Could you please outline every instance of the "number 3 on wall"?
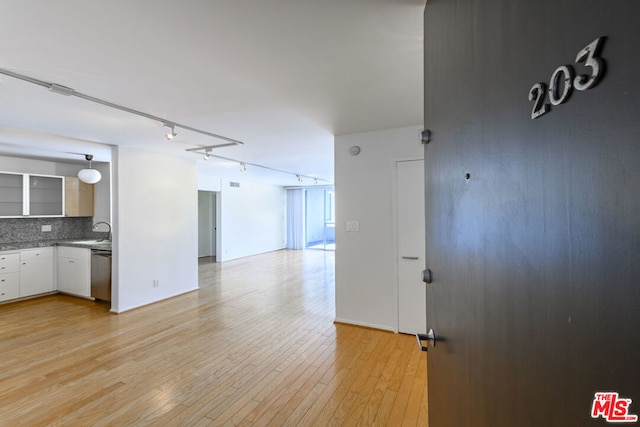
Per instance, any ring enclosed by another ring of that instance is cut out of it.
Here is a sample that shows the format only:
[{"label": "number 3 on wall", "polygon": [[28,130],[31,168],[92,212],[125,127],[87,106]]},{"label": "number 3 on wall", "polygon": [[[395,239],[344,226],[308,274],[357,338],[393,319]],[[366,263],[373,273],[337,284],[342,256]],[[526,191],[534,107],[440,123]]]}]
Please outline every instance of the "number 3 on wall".
[{"label": "number 3 on wall", "polygon": [[598,55],[604,38],[600,37],[581,50],[578,54],[575,61],[577,63],[585,63],[585,65],[592,68],[592,72],[591,76],[587,76],[581,75],[576,77],[574,81],[574,87],[578,90],[588,90],[595,86],[598,82],[604,70],[603,60],[596,55]]},{"label": "number 3 on wall", "polygon": [[[574,78],[574,72],[571,65],[564,65],[557,68],[551,76],[548,90],[544,83],[535,83],[530,90],[528,99],[534,102],[531,118],[535,119],[545,114],[551,110],[550,105],[544,102],[546,95],[553,106],[559,105],[567,101],[571,94],[573,88],[580,91],[591,89],[598,83],[604,71],[604,60],[598,56],[605,37],[599,37],[581,50],[576,57],[575,64],[584,63],[585,66],[591,68],[591,75],[579,75]],[[562,92],[559,91],[562,82]]]}]

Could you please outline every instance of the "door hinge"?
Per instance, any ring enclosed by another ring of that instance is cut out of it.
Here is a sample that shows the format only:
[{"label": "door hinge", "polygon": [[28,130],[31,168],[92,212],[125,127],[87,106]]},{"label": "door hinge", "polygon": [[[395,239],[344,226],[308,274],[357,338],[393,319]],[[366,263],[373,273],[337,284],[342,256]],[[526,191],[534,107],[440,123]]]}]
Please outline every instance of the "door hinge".
[{"label": "door hinge", "polygon": [[430,269],[426,269],[422,271],[422,279],[424,283],[429,284],[432,282],[432,273]]},{"label": "door hinge", "polygon": [[422,144],[426,144],[430,142],[430,130],[428,129],[424,129],[421,133],[421,140]]}]

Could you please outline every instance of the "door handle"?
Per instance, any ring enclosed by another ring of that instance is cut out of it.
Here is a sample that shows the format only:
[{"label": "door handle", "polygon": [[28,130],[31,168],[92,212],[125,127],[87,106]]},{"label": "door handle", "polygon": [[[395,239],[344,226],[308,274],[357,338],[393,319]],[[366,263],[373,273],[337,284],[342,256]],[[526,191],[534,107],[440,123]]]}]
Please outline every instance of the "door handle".
[{"label": "door handle", "polygon": [[[426,352],[428,351],[428,347],[435,347],[437,339],[434,330],[431,328],[427,334],[416,334],[416,337],[420,350]],[[423,347],[422,343],[424,341],[428,344]]]},{"label": "door handle", "polygon": [[419,260],[419,257],[411,256],[402,256],[402,259],[409,260]]}]

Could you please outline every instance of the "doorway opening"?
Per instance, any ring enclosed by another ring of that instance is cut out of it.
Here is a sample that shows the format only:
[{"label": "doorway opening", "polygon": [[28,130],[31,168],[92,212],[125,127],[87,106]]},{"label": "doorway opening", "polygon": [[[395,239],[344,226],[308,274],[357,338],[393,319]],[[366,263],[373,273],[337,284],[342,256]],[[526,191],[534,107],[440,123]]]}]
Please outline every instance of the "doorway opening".
[{"label": "doorway opening", "polygon": [[425,284],[421,279],[422,271],[425,267],[425,252],[424,161],[420,160],[396,161],[395,205],[397,257],[398,332],[412,334],[426,333],[426,291]]},{"label": "doorway opening", "polygon": [[296,250],[305,249],[335,250],[335,194],[334,187],[296,188],[287,189],[287,248]]},{"label": "doorway opening", "polygon": [[307,188],[305,194],[305,248],[310,249],[335,250],[335,192],[334,187],[324,187],[320,188]]},{"label": "doorway opening", "polygon": [[198,253],[199,263],[216,262],[216,254],[219,249],[217,228],[219,215],[217,214],[219,206],[218,199],[218,193],[210,191],[198,191]]}]

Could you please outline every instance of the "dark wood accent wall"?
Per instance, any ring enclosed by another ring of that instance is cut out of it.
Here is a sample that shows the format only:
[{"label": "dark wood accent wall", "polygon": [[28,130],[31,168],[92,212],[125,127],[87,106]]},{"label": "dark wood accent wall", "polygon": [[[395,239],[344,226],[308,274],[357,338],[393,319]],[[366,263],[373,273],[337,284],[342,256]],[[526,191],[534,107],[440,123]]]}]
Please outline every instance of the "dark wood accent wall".
[{"label": "dark wood accent wall", "polygon": [[[592,420],[590,413],[595,391],[616,391],[633,400],[629,413],[640,414],[640,49],[640,2],[633,0],[429,0],[425,10],[425,127],[431,130],[431,141],[425,147],[426,227],[426,260],[434,278],[427,291],[428,328],[433,328],[440,340],[428,355],[430,426],[582,426],[606,424],[602,418]],[[531,120],[532,102],[527,99],[531,86],[539,81],[547,84],[557,67],[568,64],[579,74],[590,74],[590,68],[574,62],[579,51],[600,36],[606,37],[600,53],[607,69],[594,89],[573,92],[568,100],[537,119]]]}]

